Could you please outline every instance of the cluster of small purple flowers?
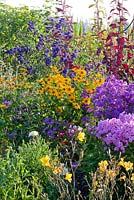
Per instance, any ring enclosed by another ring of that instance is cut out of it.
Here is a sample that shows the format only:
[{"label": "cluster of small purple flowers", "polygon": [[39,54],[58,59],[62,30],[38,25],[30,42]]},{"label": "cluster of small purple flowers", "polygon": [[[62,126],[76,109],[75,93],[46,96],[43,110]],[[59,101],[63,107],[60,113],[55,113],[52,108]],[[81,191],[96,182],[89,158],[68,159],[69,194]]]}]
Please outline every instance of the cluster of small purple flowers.
[{"label": "cluster of small purple flowers", "polygon": [[108,119],[114,118],[118,118],[120,113],[124,112],[125,111],[127,113],[134,113],[134,83],[127,84],[127,82],[122,81],[124,80],[119,80],[114,77],[116,76],[111,76],[107,78],[104,84],[96,89],[96,92],[92,99],[94,104],[94,116],[100,119],[105,119],[110,118]]},{"label": "cluster of small purple flowers", "polygon": [[34,42],[32,47],[31,45],[31,41],[29,46],[28,45],[29,41],[25,46],[18,45],[18,47],[15,47],[11,49],[5,51],[6,54],[11,56],[15,56],[19,62],[20,64],[24,64],[33,65],[33,61],[29,59],[33,58],[33,54],[35,54],[35,57],[38,56],[38,61],[40,56],[40,60],[44,62],[46,66],[56,65],[60,65],[64,66],[66,70],[65,71],[70,67],[77,56],[77,50],[75,49],[70,48],[70,43],[73,36],[73,28],[71,20],[70,20],[65,17],[50,17],[45,20],[45,22],[42,22],[42,30],[32,22],[31,21],[28,23],[28,27],[27,27],[29,31],[27,37],[28,38],[29,36],[30,42],[32,36]]},{"label": "cluster of small purple flowers", "polygon": [[99,121],[98,125],[96,128],[96,137],[102,139],[105,143],[108,146],[112,146],[114,147],[114,151],[118,151],[125,152],[125,149],[129,144],[130,143],[134,141],[134,114],[125,114],[124,112],[119,115],[119,118],[106,119],[102,121]]},{"label": "cluster of small purple flowers", "polygon": [[77,133],[83,131],[83,128],[79,126],[75,125],[68,121],[58,120],[56,120],[56,119],[52,117],[48,117],[43,120],[43,123],[44,125],[42,134],[45,134],[47,138],[52,139],[57,139],[62,140],[66,138],[68,141],[72,141],[76,136]]},{"label": "cluster of small purple flowers", "polygon": [[5,51],[5,53],[11,55],[15,55],[20,63],[21,64],[25,64],[26,62],[26,56],[29,52],[30,51],[29,47],[25,46],[21,46],[19,45],[16,47]]},{"label": "cluster of small purple flowers", "polygon": [[62,121],[54,119],[53,117],[47,117],[49,118],[45,118],[43,121],[43,122],[45,126],[43,129],[43,131],[47,137],[47,138],[52,139],[54,139],[61,130],[62,130],[63,126],[64,126]]},{"label": "cluster of small purple flowers", "polygon": [[[49,40],[51,44],[51,52],[50,51],[45,54],[45,60],[47,61],[49,56],[50,57],[53,58],[53,59],[58,57],[59,58],[59,62],[64,64],[65,66],[73,62],[73,61],[76,57],[77,56],[75,51],[73,52],[69,52],[69,43],[73,36],[73,29],[70,21],[67,19],[63,17],[58,17],[56,18],[50,18],[45,24],[45,30],[48,34],[49,32],[49,36],[46,40],[46,41]],[[53,64],[51,60],[51,63],[50,62],[46,62],[46,65],[49,66],[50,64]]]},{"label": "cluster of small purple flowers", "polygon": [[[67,63],[72,63],[73,61],[76,57],[77,56],[75,50],[74,52],[70,52],[67,50],[69,50],[68,46],[73,36],[73,29],[70,21],[64,17],[51,17],[45,20],[44,26],[45,30],[44,31],[48,34],[37,34],[38,39],[37,37],[38,42],[36,46],[36,50],[39,51],[43,50],[43,53],[46,66],[49,66],[54,64],[53,62],[55,58],[59,58],[59,62],[64,64],[65,65],[69,64]],[[28,29],[35,34],[36,30],[33,31],[33,24],[30,23],[29,26],[30,26]]]}]

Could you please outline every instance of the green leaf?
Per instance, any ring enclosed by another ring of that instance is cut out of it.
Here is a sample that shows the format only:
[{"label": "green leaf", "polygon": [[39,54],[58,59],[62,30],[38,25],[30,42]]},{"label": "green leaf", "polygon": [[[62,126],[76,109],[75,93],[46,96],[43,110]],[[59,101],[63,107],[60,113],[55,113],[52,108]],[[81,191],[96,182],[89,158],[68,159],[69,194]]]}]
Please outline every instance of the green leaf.
[{"label": "green leaf", "polygon": [[90,4],[88,8],[94,7],[96,5],[94,4]]}]

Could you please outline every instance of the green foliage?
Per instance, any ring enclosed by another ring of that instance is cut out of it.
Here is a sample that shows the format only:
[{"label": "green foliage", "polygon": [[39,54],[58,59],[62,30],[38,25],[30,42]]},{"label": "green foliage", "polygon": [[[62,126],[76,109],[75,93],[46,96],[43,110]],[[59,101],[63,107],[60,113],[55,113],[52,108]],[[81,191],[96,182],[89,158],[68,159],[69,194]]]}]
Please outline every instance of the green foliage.
[{"label": "green foliage", "polygon": [[49,149],[49,144],[45,142],[45,140],[39,137],[35,140],[31,140],[27,144],[23,142],[22,146],[19,147],[18,151],[14,151],[11,146],[8,150],[5,157],[0,157],[0,199],[10,200],[19,199],[25,200],[28,199],[34,200],[32,199],[40,200],[44,197],[47,196],[51,197],[56,195],[54,187],[49,183],[48,177],[44,174],[48,174],[48,172],[44,172],[40,159],[43,156],[47,154],[51,155],[56,156],[56,153],[54,153],[50,150]]},{"label": "green foliage", "polygon": [[[52,14],[51,7],[46,6],[44,10],[40,9],[29,9],[27,6],[18,8],[14,8],[7,5],[1,4],[0,5],[0,20],[1,18],[0,25],[0,58],[3,54],[3,50],[6,49],[10,48],[16,44],[19,40],[19,42],[25,38],[25,34],[27,29],[27,25],[30,20],[40,27],[40,22],[46,17],[50,15],[51,12]],[[21,33],[21,38],[20,35],[20,31]]]},{"label": "green foliage", "polygon": [[[104,83],[104,77],[107,77],[106,67],[109,66],[114,67],[115,58],[124,56],[123,64],[130,59],[130,64],[133,71],[133,32],[129,26],[128,33],[118,33],[118,27],[112,27],[103,30],[105,27],[103,23],[104,15],[103,9],[100,5],[103,0],[94,0],[94,4],[89,5],[90,9],[95,8],[95,13],[94,20],[85,31],[84,22],[72,23],[71,18],[67,17],[65,12],[68,7],[63,0],[57,0],[57,6],[60,6],[58,13],[59,18],[53,14],[51,7],[47,7],[39,10],[33,9],[30,10],[28,7],[16,8],[0,4],[0,85],[0,184],[0,199],[5,200],[58,200],[75,200],[86,199],[91,195],[91,200],[102,199],[107,199],[107,192],[111,186],[107,185],[104,191],[103,198],[100,199],[99,187],[105,187],[105,183],[94,188],[94,178],[97,182],[102,174],[100,173],[97,179],[98,172],[97,165],[102,160],[108,160],[108,155],[101,141],[96,138],[93,134],[94,128],[98,122],[94,117],[94,106],[92,101],[92,97],[98,87]],[[126,150],[125,155],[129,160],[133,162],[134,158],[132,154],[134,147],[132,143]],[[42,137],[34,137],[29,141],[29,133],[38,132]],[[123,51],[122,44],[119,43],[128,44],[128,50]],[[109,161],[109,170],[114,168],[113,162]],[[119,184],[121,191],[124,191],[123,183]],[[102,183],[106,178],[105,174],[101,178]],[[94,194],[92,192],[90,184],[93,186]],[[112,152],[116,158],[118,153]],[[121,23],[119,29],[123,28]],[[45,2],[55,2],[50,0]],[[117,40],[122,38],[122,42]],[[105,62],[107,57],[107,66]],[[50,61],[47,66],[47,61]],[[70,178],[66,177],[68,174]]]}]

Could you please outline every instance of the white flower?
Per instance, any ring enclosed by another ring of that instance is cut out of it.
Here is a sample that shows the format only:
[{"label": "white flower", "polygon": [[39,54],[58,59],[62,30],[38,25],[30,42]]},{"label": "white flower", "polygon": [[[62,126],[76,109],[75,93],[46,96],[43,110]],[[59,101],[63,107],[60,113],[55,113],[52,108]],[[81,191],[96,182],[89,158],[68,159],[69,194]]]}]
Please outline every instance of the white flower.
[{"label": "white flower", "polygon": [[66,165],[63,163],[61,163],[62,171],[63,176],[64,175],[68,173],[68,168],[64,166]]},{"label": "white flower", "polygon": [[32,131],[29,133],[29,137],[38,137],[39,135],[40,134],[36,131]]},{"label": "white flower", "polygon": [[134,121],[132,119],[130,122],[130,125],[134,126]]}]

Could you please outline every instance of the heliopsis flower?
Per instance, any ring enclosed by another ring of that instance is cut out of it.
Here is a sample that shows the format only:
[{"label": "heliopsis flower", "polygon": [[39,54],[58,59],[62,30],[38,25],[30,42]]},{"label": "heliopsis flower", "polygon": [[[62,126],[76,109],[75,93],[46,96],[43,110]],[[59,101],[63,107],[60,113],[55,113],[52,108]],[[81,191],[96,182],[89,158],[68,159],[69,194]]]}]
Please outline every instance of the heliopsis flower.
[{"label": "heliopsis flower", "polygon": [[50,162],[50,158],[47,154],[45,157],[43,157],[40,159],[43,165],[47,167],[51,167]]},{"label": "heliopsis flower", "polygon": [[61,113],[62,111],[62,107],[59,106],[57,109],[57,111]]},{"label": "heliopsis flower", "polygon": [[39,94],[43,94],[44,92],[43,88],[42,90],[37,90],[36,93]]},{"label": "heliopsis flower", "polygon": [[69,101],[73,103],[74,101],[75,103],[75,96],[71,95],[69,97]]},{"label": "heliopsis flower", "polygon": [[91,101],[90,98],[85,98],[82,100],[82,104],[89,105]]},{"label": "heliopsis flower", "polygon": [[56,96],[58,99],[62,99],[64,97],[62,93],[57,92]]},{"label": "heliopsis flower", "polygon": [[85,133],[83,132],[79,132],[77,136],[77,139],[81,141],[82,143],[85,139]]},{"label": "heliopsis flower", "polygon": [[66,173],[65,180],[68,180],[66,181],[71,182],[72,180],[72,174],[70,173]]},{"label": "heliopsis flower", "polygon": [[56,89],[52,89],[50,90],[49,91],[50,95],[55,96],[57,96],[58,93]]},{"label": "heliopsis flower", "polygon": [[38,81],[41,85],[45,86],[45,83],[43,79],[39,79]]},{"label": "heliopsis flower", "polygon": [[80,109],[80,105],[77,103],[73,103],[73,107],[76,109]]},{"label": "heliopsis flower", "polygon": [[91,93],[93,93],[93,89],[92,88],[88,88],[87,90],[86,88],[86,92],[90,94]]},{"label": "heliopsis flower", "polygon": [[82,69],[78,69],[77,72],[80,76],[86,76],[86,72],[87,74],[86,70]]},{"label": "heliopsis flower", "polygon": [[69,86],[67,88],[66,86],[65,92],[68,94],[72,94],[74,92],[74,88],[73,88]]}]

